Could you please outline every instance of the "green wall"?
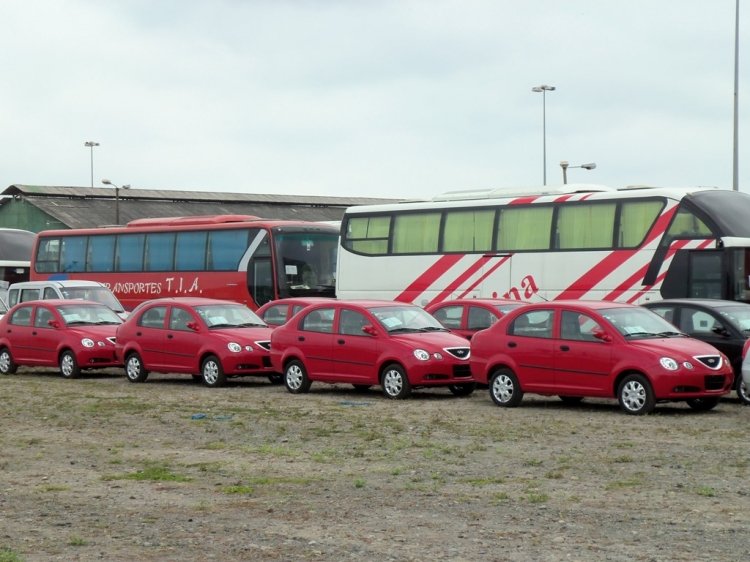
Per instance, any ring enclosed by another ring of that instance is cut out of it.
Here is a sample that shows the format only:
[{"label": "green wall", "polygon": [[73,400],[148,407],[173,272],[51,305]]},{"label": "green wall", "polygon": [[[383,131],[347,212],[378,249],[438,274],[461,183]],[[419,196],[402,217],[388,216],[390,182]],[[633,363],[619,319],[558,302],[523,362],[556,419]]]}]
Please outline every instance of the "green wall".
[{"label": "green wall", "polygon": [[58,229],[65,229],[69,227],[61,222],[22,199],[12,198],[0,199],[0,227],[7,228],[14,228],[38,232],[43,230]]}]

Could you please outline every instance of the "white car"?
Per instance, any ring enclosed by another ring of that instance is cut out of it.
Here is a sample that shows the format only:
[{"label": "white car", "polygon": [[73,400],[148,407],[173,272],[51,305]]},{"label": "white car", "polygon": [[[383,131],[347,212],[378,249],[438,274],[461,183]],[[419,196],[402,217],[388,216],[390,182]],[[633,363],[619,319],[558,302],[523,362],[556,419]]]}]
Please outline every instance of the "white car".
[{"label": "white car", "polygon": [[4,301],[0,297],[0,317],[1,319],[8,310],[7,306]]}]

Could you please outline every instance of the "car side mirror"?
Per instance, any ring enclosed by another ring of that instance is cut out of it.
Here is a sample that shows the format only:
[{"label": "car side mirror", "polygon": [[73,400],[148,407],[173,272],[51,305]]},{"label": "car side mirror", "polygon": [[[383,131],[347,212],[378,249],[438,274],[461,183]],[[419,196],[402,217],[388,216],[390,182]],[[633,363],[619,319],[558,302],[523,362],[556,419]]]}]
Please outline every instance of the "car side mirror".
[{"label": "car side mirror", "polygon": [[717,326],[711,329],[711,331],[716,334],[724,337],[728,337],[729,336],[729,332],[728,331],[725,327],[721,326]]},{"label": "car side mirror", "polygon": [[612,336],[607,333],[603,330],[599,329],[596,329],[592,331],[593,338],[594,337],[599,340],[606,342],[611,342],[612,340]]},{"label": "car side mirror", "polygon": [[53,328],[58,329],[60,328],[60,324],[59,321],[54,319],[51,319],[47,322],[49,326]]},{"label": "car side mirror", "polygon": [[371,336],[376,336],[378,333],[377,329],[372,325],[369,324],[362,327],[362,331],[366,334],[370,335]]},{"label": "car side mirror", "polygon": [[191,330],[197,332],[198,332],[200,328],[198,323],[194,321],[193,321],[186,323],[186,327]]}]

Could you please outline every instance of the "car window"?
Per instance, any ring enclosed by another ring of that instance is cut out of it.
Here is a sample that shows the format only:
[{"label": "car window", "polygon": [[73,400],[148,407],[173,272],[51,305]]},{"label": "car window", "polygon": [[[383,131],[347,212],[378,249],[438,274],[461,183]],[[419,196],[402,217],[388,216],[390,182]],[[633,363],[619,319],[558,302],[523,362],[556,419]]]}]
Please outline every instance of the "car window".
[{"label": "car window", "polygon": [[263,320],[267,323],[271,325],[282,325],[286,322],[287,316],[288,305],[284,304],[282,305],[277,305],[269,307],[263,314]]},{"label": "car window", "polygon": [[24,306],[14,311],[10,318],[9,323],[14,325],[23,326],[31,326],[31,312],[32,310],[30,306]]},{"label": "car window", "polygon": [[461,328],[461,320],[463,312],[463,306],[457,305],[452,306],[446,306],[436,310],[431,314],[445,327],[451,329],[457,329]]},{"label": "car window", "polygon": [[552,338],[552,323],[554,315],[554,310],[533,310],[519,315],[510,325],[508,332],[511,335],[526,336],[544,338]]},{"label": "car window", "polygon": [[49,287],[45,287],[43,293],[43,297],[41,297],[45,300],[55,299],[59,298],[56,292],[53,288]]},{"label": "car window", "polygon": [[139,319],[138,324],[143,327],[160,328],[164,328],[164,320],[166,313],[166,306],[158,306],[149,309],[144,312]]},{"label": "car window", "polygon": [[571,311],[563,311],[561,317],[561,328],[560,335],[561,339],[584,341],[593,341],[597,342],[602,341],[593,335],[596,331],[603,332],[602,328],[594,319],[587,315],[582,313]]},{"label": "car window", "polygon": [[169,322],[169,328],[174,330],[191,331],[187,326],[187,324],[194,321],[193,316],[188,311],[178,307],[172,307]]},{"label": "car window", "polygon": [[370,323],[366,316],[356,311],[348,309],[341,309],[339,320],[339,334],[363,336],[366,335],[362,330],[364,326]]},{"label": "car window", "polygon": [[333,326],[334,308],[329,309],[320,309],[314,310],[304,316],[300,325],[300,330],[327,333],[333,333]]},{"label": "car window", "polygon": [[34,327],[50,328],[49,321],[53,319],[54,317],[53,313],[47,309],[43,307],[38,307],[36,311],[36,315],[34,321]]},{"label": "car window", "polygon": [[675,308],[670,306],[659,306],[657,307],[647,307],[651,310],[663,318],[670,323],[674,324],[675,320]]},{"label": "car window", "polygon": [[690,307],[683,307],[680,319],[680,329],[685,332],[692,334],[704,335],[712,333],[715,328],[722,328],[723,324],[715,317],[710,313]]},{"label": "car window", "polygon": [[488,328],[498,320],[497,316],[490,311],[484,308],[476,306],[469,306],[467,322],[467,328],[471,330],[479,330]]},{"label": "car window", "polygon": [[26,302],[35,300],[39,300],[41,292],[40,289],[21,289],[21,297],[20,302]]}]

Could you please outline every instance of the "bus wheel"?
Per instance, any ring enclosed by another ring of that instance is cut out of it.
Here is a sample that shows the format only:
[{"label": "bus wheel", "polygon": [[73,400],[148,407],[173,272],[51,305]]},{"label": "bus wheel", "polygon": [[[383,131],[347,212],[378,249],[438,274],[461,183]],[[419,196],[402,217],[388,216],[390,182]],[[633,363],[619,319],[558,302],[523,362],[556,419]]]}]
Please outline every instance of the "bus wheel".
[{"label": "bus wheel", "polygon": [[17,371],[17,366],[14,362],[10,353],[5,347],[0,352],[0,373],[5,375],[9,374],[13,374]]},{"label": "bus wheel", "polygon": [[492,399],[496,405],[506,407],[514,407],[519,405],[523,397],[523,392],[521,389],[520,384],[515,374],[510,369],[502,368],[493,372],[489,381],[489,391]]},{"label": "bus wheel", "polygon": [[[745,405],[750,405],[750,389],[744,382],[742,376],[739,376],[737,382],[736,387],[736,391],[737,395],[741,402]],[[0,355],[0,361],[2,360]]]},{"label": "bus wheel", "polygon": [[80,375],[81,371],[74,355],[70,350],[66,350],[60,357],[59,364],[61,374],[65,378],[76,378]]},{"label": "bus wheel", "polygon": [[646,378],[639,374],[632,374],[624,377],[618,388],[618,400],[622,410],[631,415],[644,415],[652,412],[655,406],[655,398],[650,384]]},{"label": "bus wheel", "polygon": [[471,395],[474,391],[476,387],[476,383],[468,383],[464,384],[460,384],[450,385],[448,387],[451,393],[455,396],[460,397],[467,396]]},{"label": "bus wheel", "polygon": [[396,399],[400,399],[407,398],[411,393],[411,386],[404,370],[400,365],[392,364],[386,367],[383,371],[381,382],[384,394],[387,398]]},{"label": "bus wheel", "polygon": [[218,387],[223,386],[226,382],[226,377],[223,371],[223,369],[219,360],[216,356],[211,355],[204,360],[201,367],[201,373],[205,385],[211,387]]},{"label": "bus wheel", "polygon": [[132,353],[127,357],[125,367],[126,375],[129,381],[135,383],[144,382],[148,376],[148,372],[145,368],[141,359],[138,353]]},{"label": "bus wheel", "polygon": [[310,390],[311,383],[303,363],[297,360],[293,360],[286,366],[283,378],[285,386],[289,392],[295,394],[306,393]]}]

